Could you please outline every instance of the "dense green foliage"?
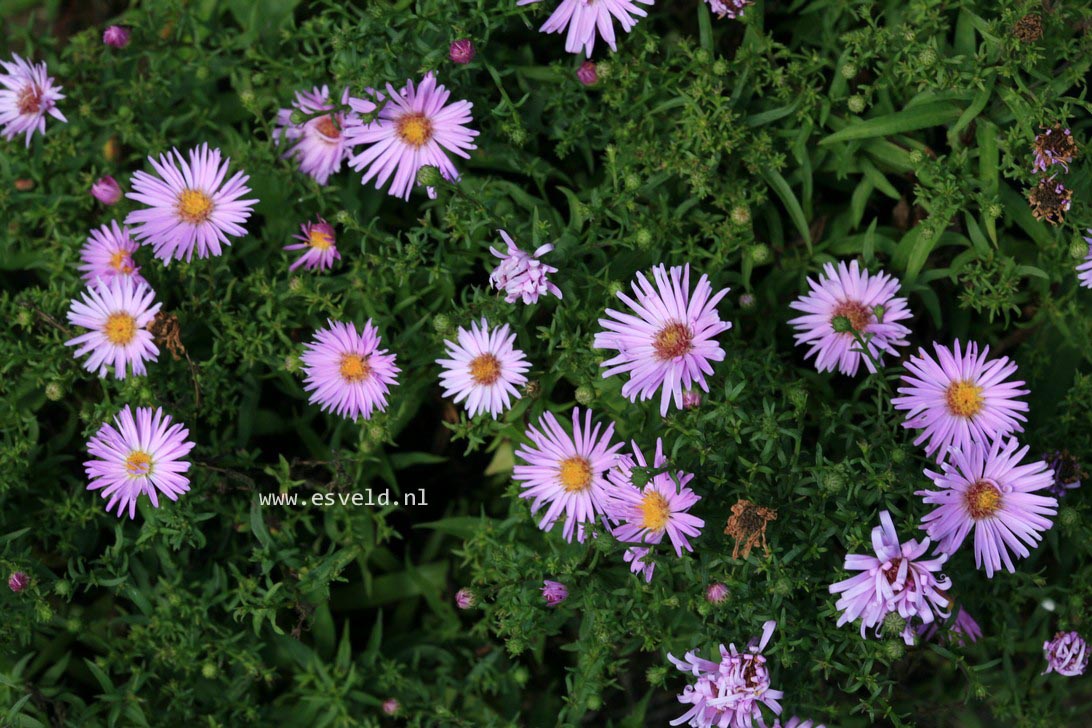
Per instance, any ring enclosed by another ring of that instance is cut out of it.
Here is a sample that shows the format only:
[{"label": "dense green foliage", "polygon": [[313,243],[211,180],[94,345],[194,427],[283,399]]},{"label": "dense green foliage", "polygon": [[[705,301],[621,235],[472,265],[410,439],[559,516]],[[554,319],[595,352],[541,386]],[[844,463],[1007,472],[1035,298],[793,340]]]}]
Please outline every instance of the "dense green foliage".
[{"label": "dense green foliage", "polygon": [[[844,553],[865,550],[879,511],[888,508],[906,536],[928,509],[917,495],[927,462],[889,403],[901,365],[871,377],[818,374],[792,342],[788,304],[827,260],[854,259],[897,276],[914,312],[912,346],[970,338],[1016,359],[1032,393],[1025,440],[1035,452],[1065,448],[1092,463],[1092,294],[1076,285],[1092,191],[1086,154],[1064,176],[1074,203],[1063,226],[1036,221],[1028,208],[1034,135],[1060,121],[1084,149],[1092,136],[1085,82],[1092,60],[1091,12],[1077,3],[799,0],[755,3],[740,21],[717,20],[699,0],[659,2],[613,54],[597,49],[599,84],[583,87],[560,37],[536,33],[554,3],[516,7],[514,0],[303,2],[299,0],[146,0],[114,17],[96,3],[0,2],[2,48],[49,62],[68,119],[31,143],[0,142],[0,430],[0,572],[26,571],[32,584],[19,594],[0,587],[0,725],[510,725],[662,725],[682,712],[674,698],[686,682],[665,655],[748,641],[768,618],[779,622],[767,654],[787,711],[831,725],[1071,726],[1092,722],[1089,679],[1042,676],[1042,642],[1059,629],[1088,629],[1092,558],[1086,487],[1067,497],[1045,542],[1016,572],[987,580],[964,547],[945,571],[986,635],[972,647],[861,638],[854,625],[839,629],[828,585],[841,577]],[[125,184],[149,155],[206,142],[223,149],[261,198],[244,237],[219,257],[164,267],[140,250],[142,272],[179,322],[189,360],[162,353],[145,378],[98,379],[82,369],[64,345],[68,302],[83,288],[75,261],[89,229],[133,209],[98,205],[87,190],[104,173]],[[582,545],[539,531],[509,472],[527,424],[548,408],[566,416],[576,400],[618,424],[619,436],[650,446],[661,435],[674,464],[693,473],[706,529],[687,558],[661,550],[651,585],[628,573],[620,545],[606,536]],[[281,158],[271,139],[272,119],[298,89],[396,86],[429,70],[473,108],[479,143],[459,185],[402,203],[343,171],[322,188]],[[634,273],[659,263],[691,265],[733,291],[719,309],[735,326],[719,338],[727,352],[701,408],[660,417],[655,402],[629,404],[617,379],[600,378],[596,320]],[[85,440],[124,404],[161,405],[192,430],[192,491],[176,503],[119,522],[84,485]],[[374,318],[403,371],[389,409],[369,422],[348,423],[308,405],[298,370],[302,343],[329,318],[359,321]],[[500,421],[466,415],[440,396],[436,361],[455,328],[482,316],[511,324],[534,367],[527,393]],[[550,241],[564,298],[510,306],[487,285],[500,226],[528,249]],[[289,273],[288,238],[318,213],[337,225],[343,259],[331,274]],[[425,491],[428,505],[312,508],[258,505],[261,493],[381,492]],[[762,549],[736,560],[722,526],[739,497],[778,510]],[[132,27],[133,44],[115,51],[100,41],[107,20]],[[538,592],[547,577],[570,585],[569,601],[550,610]],[[447,60],[449,41],[470,36],[479,53],[468,67]],[[1027,12],[1041,15],[1042,39],[1020,40],[1012,28]],[[705,603],[704,587],[719,580],[731,590],[725,605]],[[451,597],[463,585],[476,590],[479,605],[460,612]],[[393,696],[403,718],[384,718],[379,705]]]}]

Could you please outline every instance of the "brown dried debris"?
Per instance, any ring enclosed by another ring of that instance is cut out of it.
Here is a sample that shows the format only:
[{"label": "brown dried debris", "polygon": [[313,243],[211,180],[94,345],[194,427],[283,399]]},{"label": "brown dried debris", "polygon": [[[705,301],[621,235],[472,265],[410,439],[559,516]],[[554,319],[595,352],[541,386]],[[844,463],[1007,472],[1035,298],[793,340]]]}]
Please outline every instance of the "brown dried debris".
[{"label": "brown dried debris", "polygon": [[1061,225],[1064,221],[1066,212],[1070,209],[1072,192],[1061,183],[1049,178],[1045,178],[1040,180],[1037,186],[1028,191],[1028,198],[1032,213],[1037,220],[1046,222],[1053,225]]},{"label": "brown dried debris", "polygon": [[1025,44],[1034,42],[1042,38],[1043,34],[1041,16],[1033,13],[1024,16],[1015,23],[1012,29],[1012,35]]},{"label": "brown dried debris", "polygon": [[731,558],[738,558],[742,549],[742,558],[747,559],[753,547],[761,543],[762,548],[769,554],[769,549],[765,536],[766,528],[769,522],[777,519],[777,511],[772,509],[757,505],[746,499],[740,499],[732,507],[732,513],[727,522],[724,533],[732,537],[736,541]]},{"label": "brown dried debris", "polygon": [[180,339],[180,327],[177,315],[161,311],[156,313],[153,321],[149,323],[147,329],[153,336],[156,344],[165,346],[176,362],[187,353]]}]

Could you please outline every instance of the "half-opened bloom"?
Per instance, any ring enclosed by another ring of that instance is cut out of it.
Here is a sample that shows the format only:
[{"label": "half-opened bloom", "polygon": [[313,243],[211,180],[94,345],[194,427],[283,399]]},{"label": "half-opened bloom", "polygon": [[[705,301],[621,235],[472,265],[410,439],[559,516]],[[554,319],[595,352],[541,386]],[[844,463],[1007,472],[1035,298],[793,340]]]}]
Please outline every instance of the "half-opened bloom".
[{"label": "half-opened bloom", "polygon": [[62,122],[68,121],[56,106],[56,102],[66,97],[60,91],[62,87],[54,84],[54,79],[47,75],[48,71],[45,62],[33,64],[14,54],[11,62],[0,61],[4,71],[0,76],[0,134],[8,141],[20,134],[25,134],[25,146],[29,147],[32,136],[36,131],[44,135],[47,114]]}]

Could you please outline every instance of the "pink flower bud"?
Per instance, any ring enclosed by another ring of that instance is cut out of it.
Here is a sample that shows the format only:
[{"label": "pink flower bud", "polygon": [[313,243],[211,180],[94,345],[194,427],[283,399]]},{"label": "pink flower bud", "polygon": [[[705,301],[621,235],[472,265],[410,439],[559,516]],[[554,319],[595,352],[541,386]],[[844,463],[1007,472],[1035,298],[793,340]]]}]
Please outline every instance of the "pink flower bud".
[{"label": "pink flower bud", "polygon": [[383,702],[382,707],[383,713],[389,716],[393,716],[397,714],[400,708],[399,702],[394,698],[389,698]]},{"label": "pink flower bud", "polygon": [[584,61],[576,72],[577,79],[584,85],[589,86],[596,84],[598,79],[595,63],[588,61]]},{"label": "pink flower bud", "polygon": [[8,579],[8,586],[12,591],[17,593],[23,591],[29,584],[29,578],[24,572],[13,572]]},{"label": "pink flower bud", "polygon": [[459,609],[467,610],[476,604],[476,597],[473,591],[468,588],[462,588],[455,594],[455,602]]},{"label": "pink flower bud", "polygon": [[712,604],[721,604],[728,598],[729,591],[726,585],[722,583],[715,583],[708,586],[705,593],[705,597],[708,602]]},{"label": "pink flower bud", "polygon": [[566,586],[559,582],[549,580],[545,580],[542,590],[542,594],[548,606],[553,607],[559,605],[567,599],[568,595],[568,590]]},{"label": "pink flower bud", "polygon": [[103,36],[103,42],[107,45],[116,48],[124,48],[130,43],[130,30],[122,26],[112,25],[105,30]]},{"label": "pink flower bud", "polygon": [[471,39],[460,39],[452,42],[450,46],[449,57],[452,62],[459,64],[467,64],[475,57],[475,49]]},{"label": "pink flower bud", "polygon": [[91,192],[92,196],[100,202],[106,205],[113,205],[118,203],[122,196],[122,191],[116,180],[111,176],[104,176],[92,184]]}]

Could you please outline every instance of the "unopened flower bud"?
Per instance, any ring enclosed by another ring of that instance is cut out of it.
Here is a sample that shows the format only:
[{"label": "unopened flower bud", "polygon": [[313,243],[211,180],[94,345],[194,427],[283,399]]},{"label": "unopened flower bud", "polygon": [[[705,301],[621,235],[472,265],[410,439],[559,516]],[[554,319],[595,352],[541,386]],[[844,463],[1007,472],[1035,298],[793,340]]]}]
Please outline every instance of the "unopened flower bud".
[{"label": "unopened flower bud", "polygon": [[29,577],[24,573],[20,571],[16,571],[9,576],[8,585],[11,591],[18,593],[23,591],[29,584]]},{"label": "unopened flower bud", "polygon": [[117,204],[120,200],[122,196],[122,191],[116,180],[111,176],[107,175],[94,182],[91,188],[90,193],[95,199],[104,204],[111,206]]},{"label": "unopened flower bud", "polygon": [[847,104],[848,109],[853,113],[858,114],[863,112],[866,107],[866,101],[864,97],[858,94],[856,94],[849,97]]},{"label": "unopened flower bud", "polygon": [[586,385],[580,385],[575,392],[575,400],[581,405],[586,407],[594,400],[595,394],[594,390],[590,387]]},{"label": "unopened flower bud", "polygon": [[464,587],[457,592],[454,598],[456,604],[459,609],[466,610],[471,608],[475,605],[477,601],[475,593],[469,588]]},{"label": "unopened flower bud", "polygon": [[456,64],[464,65],[470,63],[475,55],[475,48],[471,39],[460,39],[451,42],[449,50],[449,59]]},{"label": "unopened flower bud", "polygon": [[416,180],[418,184],[428,187],[434,187],[440,184],[442,180],[441,174],[438,168],[434,166],[427,165],[422,167],[417,171]]},{"label": "unopened flower bud", "polygon": [[103,39],[104,44],[114,48],[124,48],[130,43],[130,30],[121,26],[113,25],[104,30]]},{"label": "unopened flower bud", "polygon": [[590,86],[595,85],[598,81],[598,76],[596,64],[590,61],[584,61],[576,72],[576,76],[581,83],[586,86]]}]

